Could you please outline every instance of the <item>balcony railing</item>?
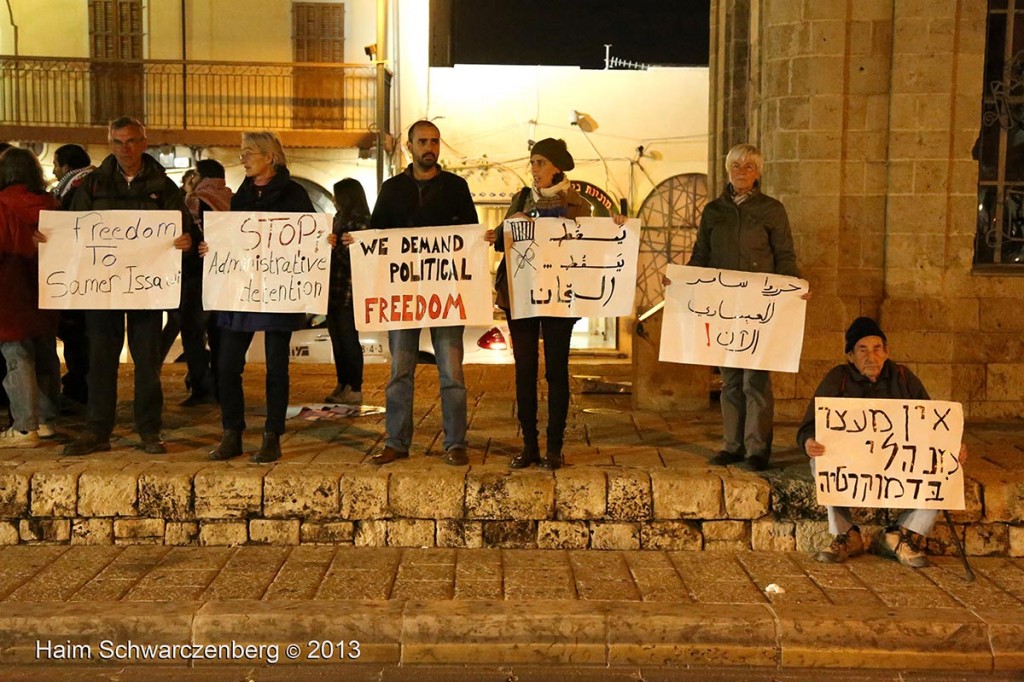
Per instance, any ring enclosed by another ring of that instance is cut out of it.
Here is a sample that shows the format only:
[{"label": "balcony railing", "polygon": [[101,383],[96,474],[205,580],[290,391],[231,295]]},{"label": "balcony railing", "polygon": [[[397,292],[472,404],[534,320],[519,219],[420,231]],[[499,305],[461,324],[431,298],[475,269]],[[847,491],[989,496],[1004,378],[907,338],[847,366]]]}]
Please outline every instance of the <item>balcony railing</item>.
[{"label": "balcony railing", "polygon": [[109,120],[125,114],[142,118],[149,127],[180,130],[246,130],[257,129],[359,132],[377,131],[377,96],[389,100],[390,74],[385,72],[384,91],[377,93],[377,67],[370,65],[303,63],[245,63],[153,60],[127,61],[0,56],[0,125],[55,128],[105,126]]}]

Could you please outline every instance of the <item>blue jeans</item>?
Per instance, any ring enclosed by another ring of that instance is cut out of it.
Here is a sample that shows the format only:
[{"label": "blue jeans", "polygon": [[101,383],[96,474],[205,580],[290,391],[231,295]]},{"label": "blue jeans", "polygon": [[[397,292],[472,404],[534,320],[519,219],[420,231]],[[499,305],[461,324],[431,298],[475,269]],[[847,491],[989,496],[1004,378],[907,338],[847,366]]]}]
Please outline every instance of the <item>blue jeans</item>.
[{"label": "blue jeans", "polygon": [[[413,431],[413,405],[415,373],[418,359],[420,328],[389,331],[389,346],[392,357],[391,378],[386,388],[386,446],[405,452],[410,449]],[[467,414],[467,402],[463,368],[463,326],[429,328],[439,376],[442,416],[445,434],[444,447],[446,451],[456,447],[466,448]]]},{"label": "blue jeans", "polygon": [[60,379],[60,365],[56,350],[55,337],[50,336],[13,341],[0,342],[0,351],[6,361],[7,373],[3,380],[3,386],[9,396],[13,427],[19,431],[36,431],[41,423],[51,422],[59,413]]}]

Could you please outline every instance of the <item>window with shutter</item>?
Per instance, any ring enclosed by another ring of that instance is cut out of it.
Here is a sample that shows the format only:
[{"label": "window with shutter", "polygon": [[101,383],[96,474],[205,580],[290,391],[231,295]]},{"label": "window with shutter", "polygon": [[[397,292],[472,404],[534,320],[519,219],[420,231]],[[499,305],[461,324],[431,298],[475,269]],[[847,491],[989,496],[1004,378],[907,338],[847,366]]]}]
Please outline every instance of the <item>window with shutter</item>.
[{"label": "window with shutter", "polygon": [[[344,4],[317,2],[293,2],[293,29],[294,61],[298,63],[344,63]],[[300,67],[294,68],[294,92],[293,127],[310,129],[343,127],[344,80],[342,69]]]},{"label": "window with shutter", "polygon": [[93,124],[101,125],[122,115],[130,115],[144,119],[144,76],[141,62],[143,55],[143,0],[88,0],[90,44],[90,57],[96,60],[117,60],[94,62],[91,68],[91,111]]}]

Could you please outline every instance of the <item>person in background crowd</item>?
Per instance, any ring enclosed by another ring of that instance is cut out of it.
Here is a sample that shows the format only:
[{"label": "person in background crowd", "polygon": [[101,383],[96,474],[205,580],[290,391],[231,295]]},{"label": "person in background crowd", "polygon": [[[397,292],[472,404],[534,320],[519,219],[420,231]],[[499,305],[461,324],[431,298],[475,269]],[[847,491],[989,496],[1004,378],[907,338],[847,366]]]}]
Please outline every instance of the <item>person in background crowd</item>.
[{"label": "person in background crowd", "polygon": [[[432,122],[423,120],[413,124],[408,131],[407,148],[414,160],[406,169],[383,184],[372,214],[370,226],[375,229],[474,224],[479,221],[466,180],[442,169],[438,163],[440,148],[440,131]],[[415,373],[418,357],[421,328],[388,331],[389,346],[392,357],[391,378],[386,389],[386,438],[384,450],[370,459],[372,463],[380,465],[408,457],[413,435],[413,406]],[[467,464],[467,405],[463,366],[463,340],[464,326],[430,327],[430,333],[439,374],[441,406],[444,429],[445,462],[454,466]]]},{"label": "person in background crowd", "polygon": [[[816,470],[815,458],[825,454],[825,446],[815,439],[815,397],[929,400],[929,396],[920,379],[907,368],[890,360],[886,335],[874,319],[860,316],[852,322],[845,335],[845,351],[848,361],[831,369],[822,380],[809,403],[797,434],[797,443],[809,457],[813,476]],[[938,513],[936,509],[913,509],[902,512],[898,520],[898,525],[887,529],[882,539],[883,548],[903,565],[915,568],[927,566],[929,562],[923,550],[927,536],[933,527]],[[814,559],[824,563],[840,563],[864,553],[865,545],[858,526],[854,525],[849,508],[829,506],[827,510],[830,533],[835,535],[830,547],[817,553]],[[967,460],[967,449],[962,444],[958,458],[961,465]]]},{"label": "person in background crowd", "polygon": [[327,317],[337,380],[335,388],[324,400],[329,403],[362,404],[363,357],[362,350],[355,324],[352,293],[352,273],[351,258],[342,236],[354,231],[366,229],[370,219],[370,213],[364,190],[358,180],[346,178],[334,184],[334,201],[337,211],[333,224],[329,303]]},{"label": "person in background crowd", "polygon": [[[87,378],[89,365],[89,351],[84,310],[60,310],[57,336],[62,342],[66,371],[62,380],[64,398],[81,405],[87,404],[88,390]],[[58,181],[53,193],[62,210],[69,210],[77,190],[91,171],[95,170],[90,157],[83,147],[73,144],[67,144],[58,148],[53,155],[54,174]]]},{"label": "person in background crowd", "polygon": [[8,395],[13,425],[0,431],[0,448],[33,447],[39,443],[39,438],[53,437],[52,422],[59,413],[60,369],[56,348],[57,313],[38,309],[38,226],[40,210],[56,210],[57,203],[48,192],[39,161],[31,151],[12,147],[0,154],[0,288],[5,299],[0,309],[0,352],[6,363],[7,371],[2,383]]},{"label": "person in background crowd", "polygon": [[[165,454],[166,448],[161,436],[163,397],[160,375],[161,368],[160,345],[162,312],[158,310],[88,310],[86,316],[89,350],[87,431],[64,448],[64,455],[77,456],[111,449],[110,438],[116,421],[117,381],[127,322],[127,338],[134,366],[134,419],[144,452],[151,454]],[[192,224],[179,189],[156,160],[145,153],[147,142],[145,127],[137,118],[121,117],[111,122],[108,128],[108,138],[112,153],[79,185],[69,206],[74,211],[135,210],[172,210],[181,213],[182,232],[172,243],[177,250],[186,251],[193,247]]]},{"label": "person in background crowd", "polygon": [[[177,318],[180,330],[184,354],[188,369],[186,385],[190,392],[189,396],[180,403],[184,407],[193,407],[216,402],[216,372],[218,365],[215,354],[219,349],[219,330],[215,324],[209,324],[211,316],[203,310],[202,295],[203,274],[201,259],[187,255],[183,267],[182,301],[179,310],[171,312],[171,316]],[[203,217],[206,211],[229,211],[233,192],[226,186],[224,166],[214,159],[205,159],[197,162],[191,182],[191,191],[186,194],[185,202],[193,219],[199,239],[204,239]],[[208,338],[211,347],[207,351]],[[164,357],[169,349],[165,346]]]},{"label": "person in background crowd", "polygon": [[[0,407],[5,407],[9,405],[8,395],[3,387],[3,380],[6,375],[6,363],[0,353]],[[0,153],[2,153],[13,146],[8,143],[0,140]],[[7,427],[3,424],[0,424],[0,426]]]},{"label": "person in background crowd", "polygon": [[[519,470],[537,462],[543,468],[554,470],[563,465],[562,451],[570,398],[568,363],[572,330],[578,318],[539,316],[515,320],[511,315],[505,255],[504,255],[495,279],[497,303],[505,312],[509,327],[515,364],[517,414],[524,443],[522,451],[511,459],[510,466]],[[506,219],[531,219],[541,217],[562,217],[574,220],[591,215],[590,204],[572,188],[566,174],[576,167],[563,139],[546,138],[535,143],[531,150],[530,163],[533,186],[522,190],[513,201],[505,215]],[[545,454],[541,457],[538,439],[538,394],[539,346],[542,335],[545,364],[545,376],[548,386],[548,421]],[[489,230],[485,237],[500,252],[504,251],[503,225],[494,230]],[[625,222],[625,215],[615,217],[618,224]]]},{"label": "person in background crowd", "polygon": [[[266,362],[266,382],[265,387],[267,410],[262,442],[259,448],[249,459],[255,463],[268,463],[281,458],[280,437],[284,432],[289,393],[289,351],[292,332],[304,323],[304,313],[259,313],[218,311],[215,320],[221,329],[221,343],[218,364],[218,385],[224,431],[220,445],[209,454],[210,460],[225,460],[241,455],[243,451],[242,436],[246,426],[242,376],[245,365],[245,356],[256,331],[264,332]],[[271,131],[243,133],[240,157],[246,176],[231,202],[231,211],[314,213],[315,209],[305,189],[290,177],[285,154],[277,135]],[[209,249],[204,241],[200,249],[200,255],[205,255]]]}]

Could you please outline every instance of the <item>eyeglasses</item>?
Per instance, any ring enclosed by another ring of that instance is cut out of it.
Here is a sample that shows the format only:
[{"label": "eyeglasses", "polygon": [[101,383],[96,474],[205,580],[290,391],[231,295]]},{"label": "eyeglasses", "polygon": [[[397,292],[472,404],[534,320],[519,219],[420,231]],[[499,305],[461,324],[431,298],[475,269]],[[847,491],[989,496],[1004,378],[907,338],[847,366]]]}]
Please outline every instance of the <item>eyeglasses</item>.
[{"label": "eyeglasses", "polygon": [[746,164],[742,165],[735,163],[730,166],[730,171],[735,172],[741,172],[749,174],[755,173],[757,170],[756,166],[752,164]]}]

